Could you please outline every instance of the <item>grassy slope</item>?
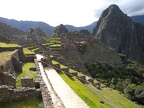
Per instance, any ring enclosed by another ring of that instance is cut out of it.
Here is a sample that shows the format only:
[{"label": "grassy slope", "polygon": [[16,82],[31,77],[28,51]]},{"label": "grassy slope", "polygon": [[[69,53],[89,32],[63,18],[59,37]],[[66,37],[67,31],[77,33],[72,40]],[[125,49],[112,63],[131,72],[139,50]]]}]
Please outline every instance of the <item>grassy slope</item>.
[{"label": "grassy slope", "polygon": [[111,88],[106,88],[102,90],[98,90],[99,92],[103,94],[106,98],[110,100],[120,108],[144,108],[144,105],[143,107],[139,105],[138,105],[124,97],[122,93],[121,95],[118,91],[110,89]]},{"label": "grassy slope", "polygon": [[35,67],[35,64],[31,62],[26,63],[24,64],[22,69],[23,71],[22,72],[18,72],[17,79],[16,78],[17,82],[16,85],[17,87],[21,87],[21,80],[20,82],[21,77],[29,77],[34,79],[34,80],[38,79],[37,73],[34,71],[30,71],[29,68],[31,67]]},{"label": "grassy slope", "polygon": [[31,51],[27,48],[23,48],[24,54],[36,54],[32,51]]},{"label": "grassy slope", "polygon": [[60,73],[60,75],[69,86],[83,99],[91,108],[111,108],[111,106],[105,102],[104,104],[101,104],[99,101],[103,100],[104,101],[103,99],[96,94],[95,95],[90,91],[88,89],[85,85],[80,82],[74,77],[69,78],[69,77],[62,73]]},{"label": "grassy slope", "polygon": [[13,51],[8,51],[4,52],[0,52],[0,66],[4,66],[8,60],[10,60],[12,52]]},{"label": "grassy slope", "polygon": [[43,102],[41,98],[32,98],[30,99],[20,100],[16,101],[6,102],[0,103],[0,108],[44,108]]},{"label": "grassy slope", "polygon": [[19,45],[17,44],[8,44],[1,42],[0,43],[0,47],[19,47]]},{"label": "grassy slope", "polygon": [[[96,89],[91,88],[90,85],[86,84],[83,84],[76,79],[77,78],[73,77],[70,78],[65,75],[66,74],[60,73],[60,75],[65,81],[79,96],[92,108],[104,108],[111,107],[107,102],[103,100],[103,98],[100,97],[95,91],[95,90],[99,92],[103,95],[104,95],[104,97],[111,101],[111,102],[119,108],[144,108],[144,107],[141,106],[134,103],[126,98],[121,94],[119,94],[119,92],[115,90],[111,90],[110,88],[106,88],[102,90],[97,89],[94,87]],[[104,102],[104,104],[101,104],[100,102],[102,99]]]}]

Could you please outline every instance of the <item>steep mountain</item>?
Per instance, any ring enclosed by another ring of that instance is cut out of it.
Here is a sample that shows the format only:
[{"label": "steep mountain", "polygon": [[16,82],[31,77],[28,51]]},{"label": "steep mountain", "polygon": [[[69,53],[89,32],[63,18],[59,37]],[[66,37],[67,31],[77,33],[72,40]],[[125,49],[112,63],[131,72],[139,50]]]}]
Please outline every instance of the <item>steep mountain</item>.
[{"label": "steep mountain", "polygon": [[6,24],[19,29],[23,31],[28,32],[30,31],[30,28],[34,28],[32,29],[40,27],[45,33],[46,34],[48,34],[50,36],[52,33],[54,29],[55,28],[43,22],[28,21],[18,21],[13,19],[9,19],[0,17],[0,22],[6,23]]},{"label": "steep mountain", "polygon": [[133,16],[130,18],[134,21],[132,22],[140,23],[144,25],[144,15],[139,15],[141,16]]},{"label": "steep mountain", "polygon": [[62,33],[64,33],[68,32],[68,31],[64,25],[62,24],[61,24],[55,28],[54,33],[58,34],[59,37]]},{"label": "steep mountain", "polygon": [[121,11],[117,5],[111,5],[105,10],[103,12],[97,23],[97,24],[94,30],[93,34],[95,34],[95,38],[102,41],[105,44],[113,48],[119,53],[125,54],[128,57],[132,59],[142,63],[144,64],[144,27],[142,24],[134,23],[131,19],[130,17],[129,17]]}]

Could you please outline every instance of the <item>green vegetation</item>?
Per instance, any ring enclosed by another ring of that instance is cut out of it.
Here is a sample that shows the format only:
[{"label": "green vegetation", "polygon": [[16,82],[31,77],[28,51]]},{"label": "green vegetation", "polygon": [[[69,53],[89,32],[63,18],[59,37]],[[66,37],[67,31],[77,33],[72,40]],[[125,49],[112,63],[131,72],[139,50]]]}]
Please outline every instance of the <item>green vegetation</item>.
[{"label": "green vegetation", "polygon": [[52,60],[52,64],[54,65],[55,64],[60,64],[56,61]]},{"label": "green vegetation", "polygon": [[31,51],[27,48],[23,48],[24,54],[36,54],[32,51]]},{"label": "green vegetation", "polygon": [[1,102],[0,104],[0,108],[44,108],[43,102],[41,98],[33,98],[29,99],[15,101],[7,102]]},{"label": "green vegetation", "polygon": [[[81,82],[78,81],[76,77],[72,77],[70,78],[63,73],[59,73],[60,75],[64,80],[75,92],[75,93],[79,94],[77,95],[81,97],[80,98],[84,100],[91,108],[111,108],[111,106],[107,103],[100,97],[95,93],[95,94],[92,93],[86,85],[81,83]],[[101,100],[104,101],[104,104],[100,103]]]},{"label": "green vegetation", "polygon": [[71,73],[75,72],[75,70],[69,68],[69,73]]},{"label": "green vegetation", "polygon": [[97,90],[101,93],[108,99],[114,103],[114,104],[118,106],[118,108],[142,108],[142,106],[138,105],[133,102],[129,100],[116,90],[110,89],[111,88],[106,88],[101,90],[97,89]]},{"label": "green vegetation", "polygon": [[52,33],[52,37],[54,38],[58,38],[58,34],[56,33]]},{"label": "green vegetation", "polygon": [[55,44],[49,46],[52,47],[60,47],[62,45],[58,43]]},{"label": "green vegetation", "polygon": [[34,52],[38,50],[39,50],[39,48],[35,48],[35,49],[30,50],[33,52]]},{"label": "green vegetation", "polygon": [[50,43],[60,43],[60,38],[52,38],[50,41]]},{"label": "green vegetation", "polygon": [[38,79],[37,73],[34,71],[30,71],[29,68],[31,67],[35,67],[35,64],[31,62],[27,62],[29,63],[25,63],[22,68],[22,72],[18,72],[17,78],[16,81],[16,87],[19,87],[17,88],[21,87],[21,80],[20,82],[21,77],[29,77],[34,79],[34,80]]},{"label": "green vegetation", "polygon": [[68,68],[68,67],[61,64],[60,63],[60,68],[63,69],[64,68]]},{"label": "green vegetation", "polygon": [[122,67],[113,67],[107,64],[99,64],[101,63],[95,64],[85,64],[86,66],[93,78],[95,78],[99,81],[103,83],[109,87],[110,87],[119,91],[124,94],[127,98],[133,101],[135,101],[140,104],[144,105],[143,95],[142,94],[144,93],[143,78],[142,73],[138,73],[138,69],[139,69],[143,66],[141,66],[135,62],[133,62],[127,61],[128,64],[124,64],[126,65]]},{"label": "green vegetation", "polygon": [[[100,95],[99,96],[97,92],[101,93],[105,98],[111,102],[116,106],[119,108],[143,108],[142,106],[138,105],[124,97],[124,95],[120,93],[116,90],[110,89],[111,88],[98,89],[90,84],[84,84],[78,81],[76,77],[70,77],[70,78],[63,73],[62,72],[58,74],[60,74],[60,75],[64,80],[77,94],[82,99],[88,104],[90,108],[106,108],[111,107]],[[101,100],[102,102],[103,100],[104,104],[100,103]]]},{"label": "green vegetation", "polygon": [[0,60],[2,63],[2,60],[6,61],[10,59],[11,57],[12,51],[6,51],[4,52],[0,52]]},{"label": "green vegetation", "polygon": [[39,47],[35,46],[29,46],[25,48],[24,49],[25,54],[35,54],[35,51],[39,50]]},{"label": "green vegetation", "polygon": [[0,52],[0,70],[3,70],[7,61],[9,61],[11,57],[12,51],[8,51],[4,52]]},{"label": "green vegetation", "polygon": [[17,44],[9,44],[1,42],[0,43],[0,47],[21,47]]}]

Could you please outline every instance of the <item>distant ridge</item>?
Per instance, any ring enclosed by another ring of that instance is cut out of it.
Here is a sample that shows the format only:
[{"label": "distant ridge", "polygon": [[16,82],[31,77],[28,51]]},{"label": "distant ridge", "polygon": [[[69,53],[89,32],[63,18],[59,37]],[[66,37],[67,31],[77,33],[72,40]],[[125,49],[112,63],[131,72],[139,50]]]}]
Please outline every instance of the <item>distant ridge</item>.
[{"label": "distant ridge", "polygon": [[144,15],[140,15],[138,16],[132,16],[131,18],[134,22],[143,24],[144,26]]},{"label": "distant ridge", "polygon": [[0,22],[6,23],[6,24],[19,29],[26,32],[31,31],[28,29],[33,28],[33,29],[36,28],[40,27],[46,34],[51,35],[54,29],[55,28],[43,22],[28,21],[18,21],[13,19],[9,19],[0,17]]},{"label": "distant ridge", "polygon": [[[32,29],[40,27],[48,36],[51,36],[53,32],[56,27],[51,26],[48,24],[43,22],[29,21],[18,21],[13,19],[9,19],[0,17],[0,22],[6,23],[6,24],[19,29],[23,31],[28,32],[30,28],[34,28]],[[89,31],[91,34],[93,30],[93,29],[96,24],[96,22],[94,22],[89,25],[82,27],[77,27],[70,25],[65,25],[65,26],[68,30],[68,31],[72,32],[70,31],[79,31],[83,29],[85,29]]]}]

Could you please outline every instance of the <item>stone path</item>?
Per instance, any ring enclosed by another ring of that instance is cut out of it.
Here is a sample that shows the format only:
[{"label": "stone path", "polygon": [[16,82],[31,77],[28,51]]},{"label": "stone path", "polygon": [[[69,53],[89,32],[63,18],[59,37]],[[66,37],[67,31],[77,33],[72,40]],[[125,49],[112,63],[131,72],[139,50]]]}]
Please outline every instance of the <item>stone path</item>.
[{"label": "stone path", "polygon": [[[55,92],[60,99],[63,103],[65,108],[89,108],[87,104],[71,89],[59,75],[53,68],[44,68],[46,69],[42,70],[44,72],[45,70],[46,76],[45,76],[43,72],[44,77],[47,77],[53,88]],[[36,56],[38,61],[40,61],[40,60],[42,56],[41,56],[37,54]]]},{"label": "stone path", "polygon": [[53,87],[57,94],[59,96],[63,103],[65,107],[66,108],[88,108],[88,105],[74,92],[66,83],[59,75],[54,69],[50,68],[46,68],[45,71],[48,76],[48,77],[50,81],[53,86]]}]

